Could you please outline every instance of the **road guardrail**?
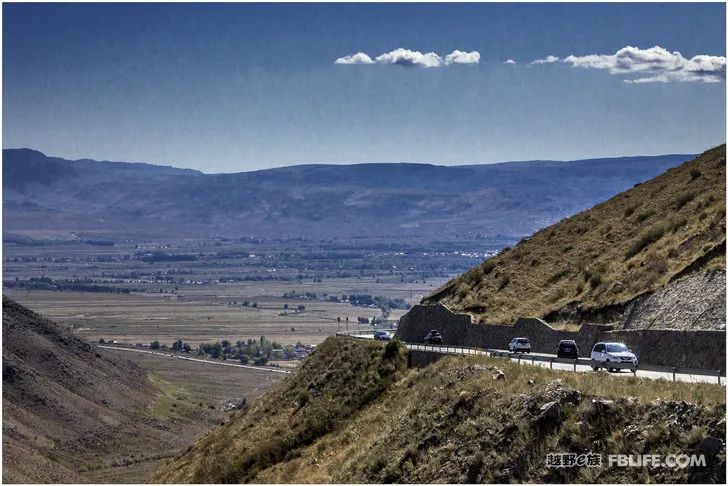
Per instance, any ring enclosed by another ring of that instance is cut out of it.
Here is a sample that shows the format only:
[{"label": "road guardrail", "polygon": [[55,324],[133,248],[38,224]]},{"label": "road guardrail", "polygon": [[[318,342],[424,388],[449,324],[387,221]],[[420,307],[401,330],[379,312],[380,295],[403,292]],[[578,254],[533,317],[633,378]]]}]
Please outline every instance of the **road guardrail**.
[{"label": "road guardrail", "polygon": [[[485,348],[464,347],[460,346],[435,345],[403,342],[410,349],[447,354],[472,355],[483,355],[493,357],[512,359],[531,363],[542,362],[548,363],[552,370],[554,363],[573,365],[575,372],[577,366],[586,366],[607,369],[627,369],[636,376],[637,371],[645,371],[672,374],[672,381],[677,381],[677,374],[708,376],[715,376],[719,385],[726,374],[724,370],[712,370],[681,367],[675,367],[644,364],[638,364],[618,362],[610,362],[606,363],[585,358],[571,359],[520,353],[513,353],[508,351]],[[373,331],[344,332],[336,334],[355,338],[368,339],[355,334],[373,334]]]}]

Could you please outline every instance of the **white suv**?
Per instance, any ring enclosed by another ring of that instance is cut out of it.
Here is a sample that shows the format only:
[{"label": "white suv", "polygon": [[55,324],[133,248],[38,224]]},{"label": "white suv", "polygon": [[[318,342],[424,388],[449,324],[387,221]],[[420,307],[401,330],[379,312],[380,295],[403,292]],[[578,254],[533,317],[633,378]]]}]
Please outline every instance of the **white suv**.
[{"label": "white suv", "polygon": [[[627,348],[623,343],[607,342],[599,342],[594,345],[591,354],[591,360],[601,363],[609,371],[619,371],[621,368],[613,368],[608,365],[612,362],[631,364],[636,366],[638,362],[636,355]],[[600,366],[594,364],[592,367],[595,372]]]},{"label": "white suv", "polygon": [[508,347],[510,352],[514,353],[521,352],[530,353],[531,349],[530,342],[527,338],[520,337],[522,338],[513,338]]}]

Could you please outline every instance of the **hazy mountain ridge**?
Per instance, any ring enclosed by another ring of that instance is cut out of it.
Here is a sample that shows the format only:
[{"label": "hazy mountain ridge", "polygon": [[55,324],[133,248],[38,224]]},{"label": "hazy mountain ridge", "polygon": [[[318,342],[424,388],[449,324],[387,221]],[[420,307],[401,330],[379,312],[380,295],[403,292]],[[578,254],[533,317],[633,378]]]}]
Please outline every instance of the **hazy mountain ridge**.
[{"label": "hazy mountain ridge", "polygon": [[83,233],[87,236],[207,236],[211,234],[326,237],[371,234],[411,236],[459,236],[469,234],[525,234],[622,191],[690,158],[686,155],[600,159],[566,162],[538,161],[449,167],[421,164],[305,165],[230,174],[205,174],[193,170],[149,165],[84,160],[69,161],[26,149],[3,149],[4,231],[31,236],[40,229]]}]

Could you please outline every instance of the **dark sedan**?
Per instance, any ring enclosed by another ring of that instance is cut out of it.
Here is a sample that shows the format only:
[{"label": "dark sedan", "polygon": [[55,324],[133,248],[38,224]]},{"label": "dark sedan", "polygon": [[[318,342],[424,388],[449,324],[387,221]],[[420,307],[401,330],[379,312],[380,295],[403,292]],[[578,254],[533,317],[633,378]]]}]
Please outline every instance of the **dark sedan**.
[{"label": "dark sedan", "polygon": [[443,344],[443,340],[441,334],[436,330],[432,330],[424,337],[424,342],[428,344],[436,344],[440,345]]},{"label": "dark sedan", "polygon": [[574,340],[561,340],[557,348],[557,358],[566,358],[577,359],[579,355],[578,354],[578,348]]}]

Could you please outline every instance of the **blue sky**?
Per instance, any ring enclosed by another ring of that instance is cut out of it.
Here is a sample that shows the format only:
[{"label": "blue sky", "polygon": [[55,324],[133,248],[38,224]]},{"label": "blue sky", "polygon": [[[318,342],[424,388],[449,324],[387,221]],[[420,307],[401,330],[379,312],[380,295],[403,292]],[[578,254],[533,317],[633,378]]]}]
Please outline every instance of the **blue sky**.
[{"label": "blue sky", "polygon": [[[725,141],[725,4],[705,4],[213,4],[126,4],[3,4],[3,148],[30,147],[59,157],[138,161],[196,168],[208,172],[230,172],[306,163],[421,162],[449,165],[531,159],[569,159],[624,155],[698,152]],[[408,67],[394,64],[336,65],[336,59],[362,51],[373,58],[398,48],[436,54],[444,61],[440,68]],[[614,55],[627,46],[638,48],[637,54],[648,56],[655,45],[669,53],[661,68],[637,62],[625,70]],[[444,65],[445,56],[455,50],[479,53],[479,63]],[[693,74],[701,59],[693,56],[713,56],[705,62],[722,63],[714,72]],[[559,63],[529,64],[549,56],[559,57]],[[672,78],[674,61],[685,76]],[[629,83],[639,78],[658,82]]]}]

